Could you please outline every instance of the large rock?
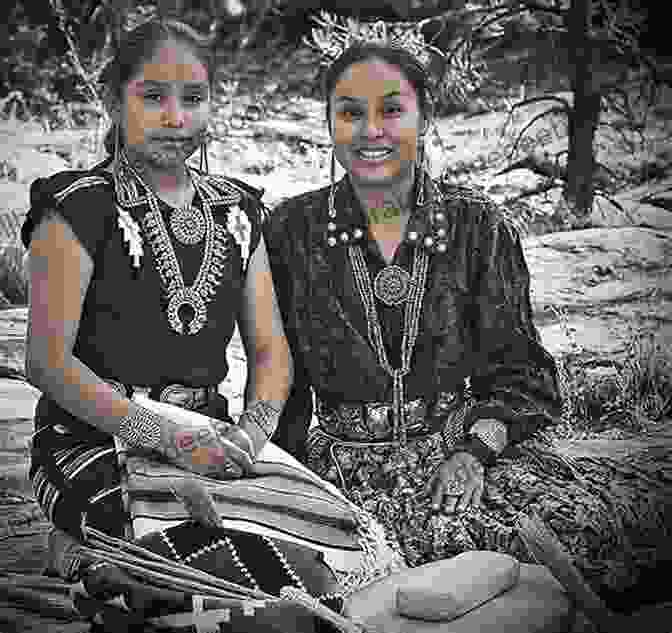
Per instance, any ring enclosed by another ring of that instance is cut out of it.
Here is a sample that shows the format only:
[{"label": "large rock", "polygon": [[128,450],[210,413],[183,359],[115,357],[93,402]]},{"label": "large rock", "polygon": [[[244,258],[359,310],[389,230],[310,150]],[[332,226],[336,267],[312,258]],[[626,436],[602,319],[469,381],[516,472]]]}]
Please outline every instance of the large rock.
[{"label": "large rock", "polygon": [[[633,331],[639,330],[656,334],[663,345],[672,345],[672,300],[672,233],[643,228],[625,227],[570,231],[528,238],[523,242],[532,279],[531,295],[535,318],[546,346],[556,355],[572,349],[572,340],[587,353],[617,357],[623,354]],[[565,326],[554,309],[563,312],[567,318]]]}]

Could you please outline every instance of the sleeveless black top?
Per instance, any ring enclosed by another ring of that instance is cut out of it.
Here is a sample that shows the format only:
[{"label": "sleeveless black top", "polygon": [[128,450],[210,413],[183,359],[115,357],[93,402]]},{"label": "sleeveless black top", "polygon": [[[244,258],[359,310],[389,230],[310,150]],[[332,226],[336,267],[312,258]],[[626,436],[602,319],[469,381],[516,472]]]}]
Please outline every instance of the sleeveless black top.
[{"label": "sleeveless black top", "polygon": [[[229,232],[227,239],[228,252],[220,284],[207,308],[208,321],[196,335],[178,334],[170,328],[165,308],[167,303],[152,250],[143,231],[143,253],[140,270],[134,270],[118,219],[118,209],[112,176],[103,169],[107,163],[102,163],[87,171],[64,171],[45,179],[37,179],[30,188],[30,208],[21,232],[23,244],[28,248],[33,230],[48,210],[55,211],[67,222],[94,262],[93,275],[86,294],[73,354],[103,379],[112,379],[122,383],[149,387],[175,383],[196,387],[220,384],[228,373],[226,350],[232,336],[244,285],[245,273],[240,246]],[[260,201],[260,192],[238,181],[196,173],[209,185],[199,188],[201,195],[208,195],[215,222],[226,228],[230,207],[220,200],[231,197],[232,191],[240,193],[239,208],[244,211],[250,223],[249,254],[253,253],[260,240],[260,228],[264,208]],[[38,428],[44,423],[61,424],[79,429],[78,434],[90,431],[95,435],[103,435],[88,424],[83,425],[44,394],[38,404],[35,421]],[[186,286],[192,285],[203,258],[204,244],[186,246],[177,241],[169,231]],[[126,209],[139,225],[148,206],[134,203]],[[168,225],[170,207],[161,201],[161,212]],[[195,205],[201,204],[197,194]]]}]

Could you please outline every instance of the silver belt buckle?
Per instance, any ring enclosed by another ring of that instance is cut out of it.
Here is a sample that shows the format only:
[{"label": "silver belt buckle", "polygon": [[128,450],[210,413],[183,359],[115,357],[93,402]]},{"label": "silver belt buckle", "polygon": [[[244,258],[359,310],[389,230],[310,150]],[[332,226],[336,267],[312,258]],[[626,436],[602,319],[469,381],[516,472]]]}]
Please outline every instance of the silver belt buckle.
[{"label": "silver belt buckle", "polygon": [[383,438],[390,434],[392,427],[392,422],[391,407],[384,403],[366,403],[364,407],[364,414],[366,417],[364,424],[375,438]]},{"label": "silver belt buckle", "polygon": [[424,424],[427,414],[427,405],[423,397],[418,399],[405,403],[407,428],[411,429],[416,426],[420,426]]}]

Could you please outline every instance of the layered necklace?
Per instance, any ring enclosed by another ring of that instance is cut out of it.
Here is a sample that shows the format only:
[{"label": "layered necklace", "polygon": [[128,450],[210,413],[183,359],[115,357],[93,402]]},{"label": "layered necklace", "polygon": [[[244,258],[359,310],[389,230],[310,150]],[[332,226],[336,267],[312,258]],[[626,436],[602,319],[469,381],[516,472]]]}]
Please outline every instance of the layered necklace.
[{"label": "layered necklace", "polygon": [[[329,199],[329,216],[327,244],[334,247],[339,241],[346,246],[356,285],[366,316],[368,338],[376,354],[378,363],[393,380],[393,440],[402,447],[406,445],[407,439],[405,415],[405,400],[404,379],[410,371],[411,360],[418,335],[429,265],[429,251],[445,253],[447,249],[445,219],[444,213],[440,211],[432,215],[433,234],[421,235],[416,231],[409,231],[408,240],[415,244],[412,274],[397,265],[387,265],[376,275],[373,285],[361,246],[357,242],[363,237],[364,231],[358,227],[351,232],[343,229],[336,240],[337,229],[335,202],[335,187],[331,188]],[[405,303],[403,334],[401,348],[401,367],[392,367],[386,351],[379,317],[374,297],[389,306],[399,306]],[[424,184],[421,179],[415,207],[425,207],[424,196]]]},{"label": "layered necklace", "polygon": [[[125,155],[121,153],[115,169],[115,182],[118,201],[123,206],[143,204],[149,207],[141,221],[152,249],[167,300],[166,312],[171,329],[178,334],[197,334],[207,323],[207,308],[222,280],[224,264],[230,252],[229,240],[231,236],[225,228],[214,221],[207,184],[197,176],[192,178],[195,191],[201,201],[202,211],[190,203],[171,212],[170,227],[177,240],[184,245],[195,245],[205,239],[203,258],[194,283],[187,286],[160,209],[160,200],[153,190],[147,185],[128,161]],[[120,208],[120,226],[125,229],[125,239],[131,242],[131,255],[139,232],[128,212]],[[227,194],[217,196],[217,201],[229,205],[237,205],[241,199],[239,192],[232,190]],[[191,310],[193,316],[184,323],[180,314],[185,307]]]}]

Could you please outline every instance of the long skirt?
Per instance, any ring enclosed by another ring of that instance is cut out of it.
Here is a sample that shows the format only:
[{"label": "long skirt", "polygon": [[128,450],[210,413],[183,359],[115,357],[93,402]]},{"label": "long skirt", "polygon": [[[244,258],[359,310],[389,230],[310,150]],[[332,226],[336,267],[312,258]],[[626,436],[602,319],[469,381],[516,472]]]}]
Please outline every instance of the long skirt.
[{"label": "long skirt", "polygon": [[401,451],[389,445],[339,441],[315,427],[308,436],[308,465],[324,479],[340,486],[351,500],[375,516],[384,527],[390,540],[397,543],[407,564],[415,566],[471,550],[492,550],[510,554],[522,562],[537,563],[518,534],[517,519],[521,514],[536,514],[552,530],[572,556],[577,566],[596,591],[616,605],[622,602],[640,581],[640,574],[655,568],[656,549],[669,540],[672,494],[653,499],[650,481],[655,472],[645,473],[643,464],[633,464],[632,469],[621,469],[611,460],[573,458],[554,449],[550,435],[545,432],[504,452],[493,467],[486,468],[482,506],[447,515],[433,512],[430,497],[424,493],[425,485],[444,456],[440,434],[409,439],[406,449]]}]

